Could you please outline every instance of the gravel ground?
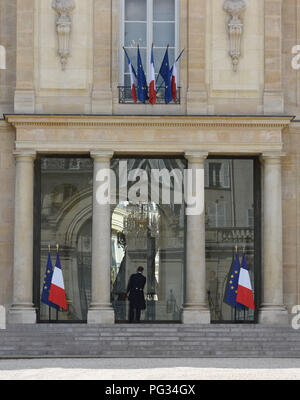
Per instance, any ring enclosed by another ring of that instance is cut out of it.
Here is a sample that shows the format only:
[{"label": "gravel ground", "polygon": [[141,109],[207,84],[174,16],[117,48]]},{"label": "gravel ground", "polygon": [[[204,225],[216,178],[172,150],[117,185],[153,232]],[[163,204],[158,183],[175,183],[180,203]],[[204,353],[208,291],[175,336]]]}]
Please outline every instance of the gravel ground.
[{"label": "gravel ground", "polygon": [[102,358],[94,359],[81,358],[83,359],[32,359],[0,360],[0,380],[80,380],[162,380],[233,380],[250,379],[259,380],[263,379],[278,380],[300,380],[300,359],[215,359],[160,359],[156,358],[138,359],[106,359]]}]

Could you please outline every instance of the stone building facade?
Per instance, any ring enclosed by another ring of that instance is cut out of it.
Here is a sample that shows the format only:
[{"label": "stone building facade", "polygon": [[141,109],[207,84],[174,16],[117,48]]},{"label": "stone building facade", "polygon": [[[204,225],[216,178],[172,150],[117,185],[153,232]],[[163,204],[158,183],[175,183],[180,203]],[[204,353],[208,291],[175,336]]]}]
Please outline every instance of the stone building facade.
[{"label": "stone building facade", "polygon": [[[140,0],[138,8],[136,0],[0,0],[0,44],[6,47],[6,70],[0,71],[0,110],[4,117],[0,122],[0,172],[2,189],[0,195],[0,304],[5,304],[10,323],[37,323],[49,317],[40,300],[49,243],[53,250],[59,242],[70,310],[49,319],[102,323],[111,323],[125,318],[124,282],[140,262],[146,267],[148,282],[155,282],[147,288],[148,311],[145,320],[172,320],[187,323],[208,323],[215,321],[274,323],[288,323],[292,307],[300,302],[299,230],[300,226],[299,202],[300,140],[300,85],[296,46],[300,44],[300,0]],[[146,171],[151,163],[160,162],[168,168],[173,162],[204,171],[205,179],[201,183],[200,200],[205,198],[205,208],[201,215],[181,217],[179,208],[156,205],[151,214],[160,216],[160,234],[149,236],[146,228],[140,232],[143,243],[125,233],[125,219],[133,217],[137,210],[98,204],[96,199],[99,183],[96,175],[104,168],[110,168],[116,160],[127,160],[127,166],[146,160],[142,167]],[[149,73],[150,50],[154,41],[158,69],[166,46],[170,44],[171,61],[184,48],[184,52],[177,66],[179,72],[180,100],[169,104],[134,104],[124,90],[128,77],[122,46],[127,49],[134,63],[137,43],[140,43],[145,69]],[[226,280],[236,244],[241,252],[244,246],[255,294],[256,308],[254,314],[230,309],[223,301]],[[114,294],[122,279],[122,288]]]}]

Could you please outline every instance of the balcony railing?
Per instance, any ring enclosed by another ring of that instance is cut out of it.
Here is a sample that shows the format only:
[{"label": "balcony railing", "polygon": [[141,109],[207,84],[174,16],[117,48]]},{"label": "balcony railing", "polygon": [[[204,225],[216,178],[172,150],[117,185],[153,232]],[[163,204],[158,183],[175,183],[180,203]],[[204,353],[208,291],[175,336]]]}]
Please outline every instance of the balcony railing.
[{"label": "balcony railing", "polygon": [[[127,86],[118,86],[119,94],[119,104],[134,104],[134,102],[131,95],[131,87]],[[162,86],[157,93],[157,97],[156,104],[165,104],[165,90]],[[179,105],[180,103],[181,98],[180,93],[181,91],[179,86],[177,89],[177,99],[175,103],[173,100],[168,104],[173,105]],[[149,100],[147,99],[145,104],[149,104]],[[142,103],[138,101],[137,104],[144,104]]]},{"label": "balcony railing", "polygon": [[236,244],[245,245],[249,248],[253,248],[254,238],[254,229],[251,227],[227,227],[221,228],[223,227],[216,228],[210,227],[206,227],[206,244],[208,247],[213,246],[220,246],[232,248]]}]

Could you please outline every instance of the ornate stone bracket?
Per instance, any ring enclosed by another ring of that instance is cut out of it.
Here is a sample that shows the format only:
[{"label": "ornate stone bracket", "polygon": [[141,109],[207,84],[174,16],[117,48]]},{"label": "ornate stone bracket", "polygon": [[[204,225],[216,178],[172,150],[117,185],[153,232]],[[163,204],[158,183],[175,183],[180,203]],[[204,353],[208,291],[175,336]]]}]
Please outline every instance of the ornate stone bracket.
[{"label": "ornate stone bracket", "polygon": [[241,16],[245,9],[247,5],[246,0],[225,0],[223,7],[224,9],[230,16],[227,27],[229,38],[230,45],[229,46],[229,55],[231,56],[232,60],[233,67],[233,71],[237,72],[237,66],[239,62],[239,59],[241,55],[241,40],[243,32],[243,28],[244,24]]},{"label": "ornate stone bracket", "polygon": [[62,67],[62,70],[65,70],[66,65],[68,61],[68,57],[70,56],[70,39],[71,27],[72,23],[71,14],[75,7],[74,0],[52,0],[52,8],[57,12],[58,16],[56,20],[56,28],[58,36],[58,55],[59,55]]}]

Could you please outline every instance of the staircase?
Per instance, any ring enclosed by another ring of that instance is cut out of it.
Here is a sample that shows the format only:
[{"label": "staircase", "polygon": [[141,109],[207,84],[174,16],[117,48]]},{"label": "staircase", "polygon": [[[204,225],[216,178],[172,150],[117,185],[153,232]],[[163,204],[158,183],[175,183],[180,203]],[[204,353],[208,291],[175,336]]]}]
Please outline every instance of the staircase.
[{"label": "staircase", "polygon": [[34,325],[9,325],[6,330],[0,330],[0,358],[35,357],[172,357],[300,357],[300,330],[295,330],[286,326],[270,326],[237,324],[231,325],[226,324],[214,325],[150,324],[125,324],[105,325],[67,324],[38,324]]}]

